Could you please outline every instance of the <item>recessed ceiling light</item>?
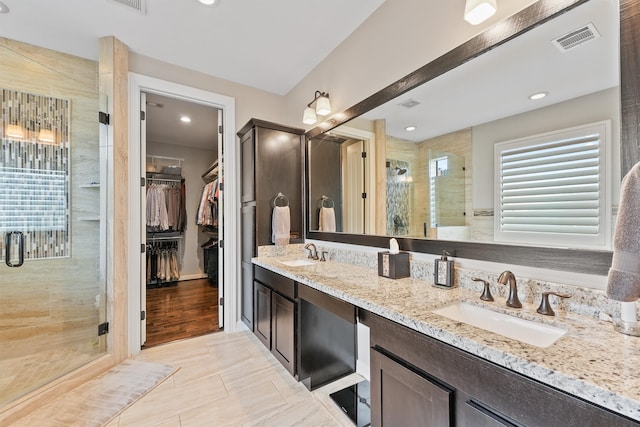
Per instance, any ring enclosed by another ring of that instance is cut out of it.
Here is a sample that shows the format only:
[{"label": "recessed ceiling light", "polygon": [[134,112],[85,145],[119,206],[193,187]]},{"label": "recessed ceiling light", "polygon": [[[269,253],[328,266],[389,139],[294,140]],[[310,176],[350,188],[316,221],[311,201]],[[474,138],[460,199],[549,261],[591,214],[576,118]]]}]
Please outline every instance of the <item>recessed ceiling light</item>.
[{"label": "recessed ceiling light", "polygon": [[7,14],[5,13],[9,13],[9,9],[7,5],[0,1],[0,13]]},{"label": "recessed ceiling light", "polygon": [[542,99],[548,95],[548,92],[537,92],[539,93],[535,93],[529,96],[529,99],[534,100]]},{"label": "recessed ceiling light", "polygon": [[218,4],[219,4],[219,0],[197,0],[201,3],[208,6],[214,6]]},{"label": "recessed ceiling light", "polygon": [[414,126],[408,126],[404,128],[406,129],[405,130],[410,132],[415,130],[417,128]]},{"label": "recessed ceiling light", "polygon": [[181,116],[180,119],[183,123],[190,123],[191,121],[190,117],[186,116]]}]

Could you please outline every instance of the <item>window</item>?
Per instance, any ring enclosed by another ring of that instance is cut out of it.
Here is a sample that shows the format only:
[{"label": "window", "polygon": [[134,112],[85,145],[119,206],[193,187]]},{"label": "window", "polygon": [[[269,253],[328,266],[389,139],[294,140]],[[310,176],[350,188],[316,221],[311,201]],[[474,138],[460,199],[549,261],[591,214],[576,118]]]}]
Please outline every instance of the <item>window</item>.
[{"label": "window", "polygon": [[609,194],[610,122],[606,121],[496,144],[495,149],[496,181],[495,216],[495,240],[505,242],[539,244],[572,247],[607,247],[610,240],[610,198]]}]

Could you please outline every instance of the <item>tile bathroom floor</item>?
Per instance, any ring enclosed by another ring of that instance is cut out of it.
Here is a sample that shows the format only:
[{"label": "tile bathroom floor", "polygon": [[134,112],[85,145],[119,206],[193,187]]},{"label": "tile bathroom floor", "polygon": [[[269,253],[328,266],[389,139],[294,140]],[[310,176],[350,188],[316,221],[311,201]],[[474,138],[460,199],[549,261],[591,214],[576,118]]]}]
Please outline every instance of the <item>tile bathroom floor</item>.
[{"label": "tile bathroom floor", "polygon": [[355,374],[311,392],[293,378],[249,331],[233,333],[221,332],[162,345],[145,350],[135,359],[180,367],[176,373],[124,411],[106,426],[110,427],[133,426],[217,426],[303,426],[307,427],[326,426],[354,427],[349,420],[327,395],[332,392],[358,381],[362,378]]}]

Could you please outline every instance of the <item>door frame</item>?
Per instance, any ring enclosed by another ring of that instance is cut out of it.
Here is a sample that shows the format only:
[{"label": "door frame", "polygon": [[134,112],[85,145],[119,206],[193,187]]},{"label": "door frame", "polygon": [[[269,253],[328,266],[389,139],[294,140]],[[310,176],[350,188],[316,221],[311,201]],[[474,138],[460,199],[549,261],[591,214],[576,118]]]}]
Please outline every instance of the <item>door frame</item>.
[{"label": "door frame", "polygon": [[[187,101],[211,106],[223,110],[223,127],[225,150],[223,177],[225,188],[225,200],[223,204],[224,226],[224,278],[222,284],[225,297],[224,304],[224,333],[235,332],[237,325],[237,292],[235,284],[240,282],[239,261],[239,230],[238,216],[234,208],[238,206],[239,160],[238,147],[235,143],[235,98],[135,73],[129,71],[129,219],[129,254],[140,254],[141,245],[145,243],[142,239],[141,219],[140,177],[143,176],[141,153],[140,96],[141,92],[152,93],[181,99]],[[141,257],[131,255],[128,260],[129,281],[128,292],[128,354],[135,355],[140,353],[141,339],[140,309],[141,305]]]}]

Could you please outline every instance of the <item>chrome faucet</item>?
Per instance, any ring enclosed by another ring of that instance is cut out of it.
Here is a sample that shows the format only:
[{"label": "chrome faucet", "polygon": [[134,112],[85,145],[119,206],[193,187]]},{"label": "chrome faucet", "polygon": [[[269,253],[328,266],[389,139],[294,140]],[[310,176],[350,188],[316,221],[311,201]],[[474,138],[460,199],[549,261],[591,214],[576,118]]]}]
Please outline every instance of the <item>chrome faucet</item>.
[{"label": "chrome faucet", "polygon": [[506,302],[506,305],[513,308],[522,308],[522,304],[519,300],[517,293],[517,285],[515,275],[510,271],[505,271],[501,273],[498,279],[499,283],[504,285],[509,284],[509,295]]},{"label": "chrome faucet", "polygon": [[309,259],[318,260],[319,258],[317,253],[317,249],[314,243],[309,243],[305,245],[304,248],[305,249],[309,250],[309,254],[308,257]]}]

